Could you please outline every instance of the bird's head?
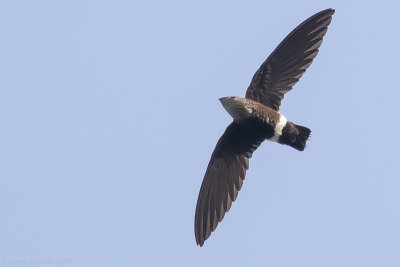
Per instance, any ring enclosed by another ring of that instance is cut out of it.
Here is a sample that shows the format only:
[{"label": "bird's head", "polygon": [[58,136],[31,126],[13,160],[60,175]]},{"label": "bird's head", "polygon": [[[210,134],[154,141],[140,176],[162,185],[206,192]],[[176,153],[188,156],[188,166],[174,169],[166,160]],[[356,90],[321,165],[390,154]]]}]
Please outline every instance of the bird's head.
[{"label": "bird's head", "polygon": [[218,99],[220,100],[222,105],[233,118],[235,120],[239,120],[244,119],[250,116],[252,112],[251,106],[250,106],[248,102],[249,102],[246,98],[231,96],[227,97],[225,97]]}]

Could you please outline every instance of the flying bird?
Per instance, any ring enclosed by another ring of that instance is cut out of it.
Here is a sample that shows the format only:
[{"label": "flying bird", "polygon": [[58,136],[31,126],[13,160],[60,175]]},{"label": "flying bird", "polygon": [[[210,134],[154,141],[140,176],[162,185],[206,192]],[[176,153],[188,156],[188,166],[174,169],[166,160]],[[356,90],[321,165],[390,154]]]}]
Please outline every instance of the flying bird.
[{"label": "flying bird", "polygon": [[306,127],[294,124],[283,116],[278,110],[285,93],[291,90],[310,65],[318,53],[324,36],[331,21],[335,9],[327,9],[310,17],[294,29],[278,46],[263,63],[254,75],[246,92],[245,98],[232,96],[220,98],[222,105],[234,120],[227,128],[218,141],[213,152],[204,177],[198,197],[195,215],[195,231],[196,243],[201,246],[216,228],[235,200],[242,186],[252,153],[257,149],[264,140],[268,140],[290,146],[299,151],[303,151],[310,134],[311,130]]}]

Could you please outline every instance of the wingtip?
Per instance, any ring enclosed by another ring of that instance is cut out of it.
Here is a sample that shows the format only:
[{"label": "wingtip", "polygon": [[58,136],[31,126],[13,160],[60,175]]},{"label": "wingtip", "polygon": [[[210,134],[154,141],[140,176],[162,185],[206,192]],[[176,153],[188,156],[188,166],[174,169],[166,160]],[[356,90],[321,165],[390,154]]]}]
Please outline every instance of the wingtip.
[{"label": "wingtip", "polygon": [[196,239],[196,245],[202,247],[204,245],[204,241],[200,241]]},{"label": "wingtip", "polygon": [[[202,247],[205,241],[204,237],[203,239],[202,236],[201,229],[199,229],[197,223],[196,224],[197,220],[196,218],[195,223],[195,235],[196,245]],[[196,213],[197,215],[197,210]]]},{"label": "wingtip", "polygon": [[330,15],[333,15],[335,13],[335,9],[331,8],[327,8],[329,9],[326,9],[320,12],[323,13],[330,13]]},{"label": "wingtip", "polygon": [[331,8],[326,8],[328,9],[325,9],[317,13],[313,16],[311,17],[315,17],[322,16],[324,17],[328,15],[328,16],[332,16],[335,12],[335,9]]}]

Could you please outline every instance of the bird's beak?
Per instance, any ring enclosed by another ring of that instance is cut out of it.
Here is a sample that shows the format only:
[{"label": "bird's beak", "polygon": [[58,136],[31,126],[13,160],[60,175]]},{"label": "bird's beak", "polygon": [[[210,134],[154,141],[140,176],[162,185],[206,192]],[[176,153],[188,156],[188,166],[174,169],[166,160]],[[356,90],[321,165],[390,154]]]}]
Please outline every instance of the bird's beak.
[{"label": "bird's beak", "polygon": [[227,109],[229,105],[228,103],[229,101],[228,102],[229,98],[227,97],[223,97],[219,99],[219,100],[224,108],[227,110]]}]

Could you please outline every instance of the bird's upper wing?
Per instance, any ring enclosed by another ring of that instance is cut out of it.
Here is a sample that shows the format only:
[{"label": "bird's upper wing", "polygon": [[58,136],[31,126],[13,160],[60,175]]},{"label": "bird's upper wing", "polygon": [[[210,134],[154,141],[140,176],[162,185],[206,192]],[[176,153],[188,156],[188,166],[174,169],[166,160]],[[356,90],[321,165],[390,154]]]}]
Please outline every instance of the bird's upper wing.
[{"label": "bird's upper wing", "polygon": [[213,152],[204,177],[197,202],[195,217],[195,230],[196,241],[201,247],[204,242],[217,227],[218,222],[221,222],[225,214],[230,208],[231,204],[235,200],[244,180],[246,171],[249,167],[248,162],[253,153],[266,137],[270,133],[270,129],[266,129],[266,125],[254,120],[249,120],[240,124],[233,122],[229,125],[219,140]]},{"label": "bird's upper wing", "polygon": [[327,9],[316,14],[306,20],[297,27],[282,41],[261,66],[254,75],[246,93],[246,98],[254,100],[278,111],[281,101],[284,97],[285,93],[292,89],[292,87],[301,77],[318,53],[323,37],[327,31],[327,27],[330,23],[335,10],[331,9]]}]

